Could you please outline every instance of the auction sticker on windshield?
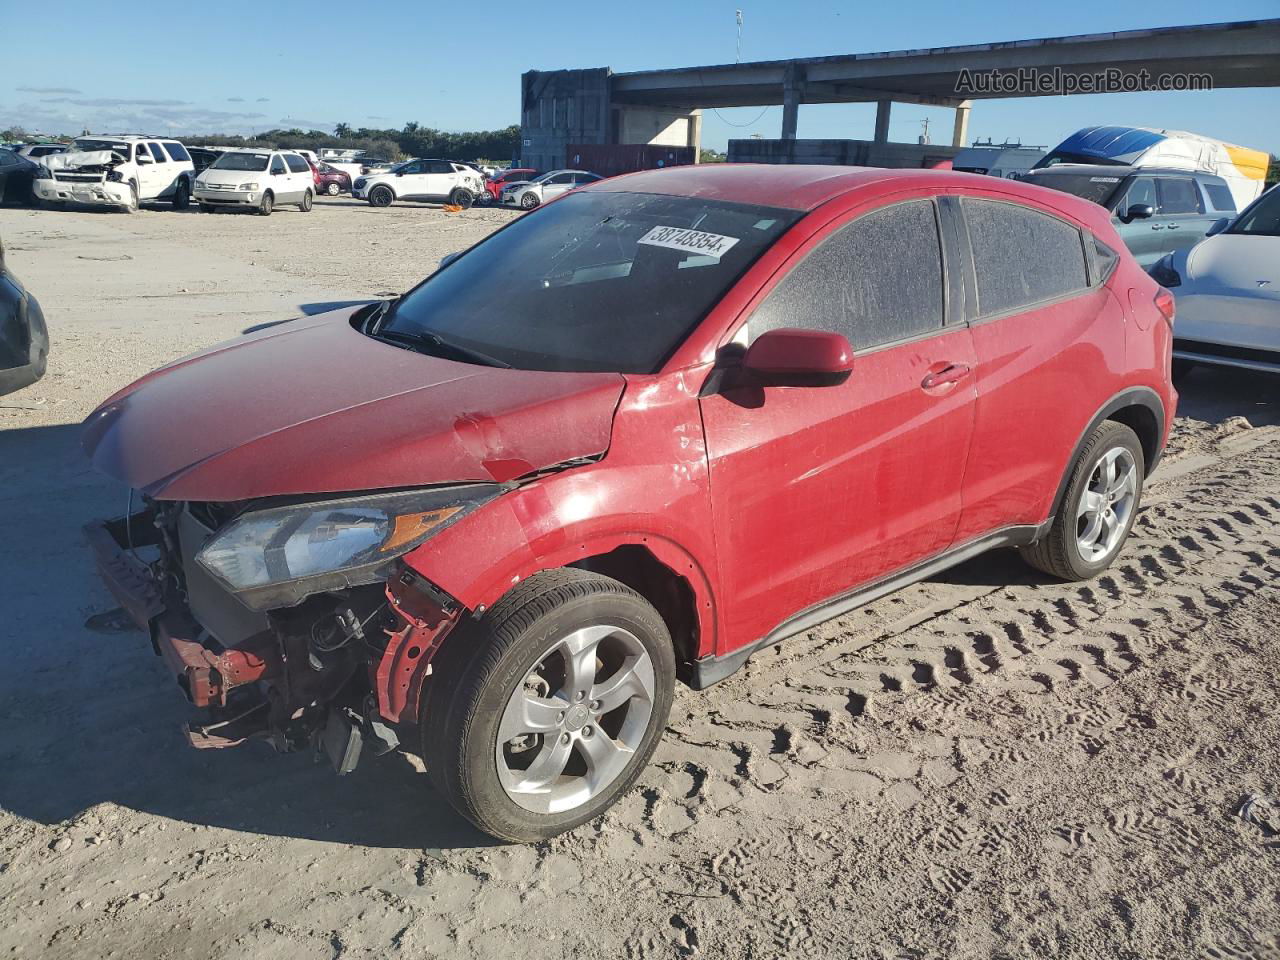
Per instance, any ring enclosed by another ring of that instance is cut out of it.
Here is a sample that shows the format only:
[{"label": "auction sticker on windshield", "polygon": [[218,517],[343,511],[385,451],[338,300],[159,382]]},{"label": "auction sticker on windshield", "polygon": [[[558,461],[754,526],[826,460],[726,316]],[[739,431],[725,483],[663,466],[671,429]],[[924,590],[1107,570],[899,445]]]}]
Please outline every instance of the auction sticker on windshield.
[{"label": "auction sticker on windshield", "polygon": [[658,226],[653,228],[636,242],[643,244],[664,247],[719,258],[739,242],[738,238],[673,226]]}]

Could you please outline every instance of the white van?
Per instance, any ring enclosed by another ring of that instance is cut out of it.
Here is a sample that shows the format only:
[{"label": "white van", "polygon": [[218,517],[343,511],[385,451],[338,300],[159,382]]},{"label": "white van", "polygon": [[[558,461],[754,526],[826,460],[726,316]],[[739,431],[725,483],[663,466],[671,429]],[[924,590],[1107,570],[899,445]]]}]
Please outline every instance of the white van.
[{"label": "white van", "polygon": [[269,216],[276,205],[295,204],[305,213],[312,209],[314,194],[314,174],[306,160],[296,152],[267,149],[246,148],[226,151],[199,175],[195,182],[194,196],[202,212],[210,213],[222,208],[252,209],[264,216]]},{"label": "white van", "polygon": [[1063,164],[1104,164],[1135,167],[1156,167],[1200,171],[1222,177],[1230,189],[1237,208],[1242,210],[1262,193],[1270,157],[1266,152],[1238,146],[1184,131],[1124,126],[1095,126],[1080,130],[1066,139],[1035,165],[1037,169]]},{"label": "white van", "polygon": [[1015,179],[1031,170],[1044,155],[1043,147],[1024,147],[1019,144],[994,145],[989,143],[962,149],[952,160],[952,170],[959,172],[968,172],[1002,178]]}]

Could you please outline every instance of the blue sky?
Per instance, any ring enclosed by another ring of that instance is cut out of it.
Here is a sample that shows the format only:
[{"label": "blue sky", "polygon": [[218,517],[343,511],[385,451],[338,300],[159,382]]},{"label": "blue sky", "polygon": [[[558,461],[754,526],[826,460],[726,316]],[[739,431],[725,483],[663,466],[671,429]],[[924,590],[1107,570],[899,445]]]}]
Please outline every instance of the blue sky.
[{"label": "blue sky", "polygon": [[[828,0],[756,0],[513,5],[530,14],[504,16],[505,3],[473,3],[474,19],[457,14],[469,5],[420,2],[264,4],[218,0],[212,3],[105,5],[99,0],[58,2],[56,16],[43,14],[27,0],[0,0],[0,25],[15,27],[0,76],[0,129],[13,124],[50,132],[108,131],[243,132],[277,126],[331,129],[334,123],[398,128],[408,121],[449,130],[489,129],[519,122],[519,74],[530,68],[609,66],[618,71],[734,61],[736,9],[743,9],[742,59],[747,60],[868,52],[1280,16],[1277,1],[1124,3],[1081,0],[1049,5],[1032,1],[845,3]],[[1075,129],[1097,123],[1174,127],[1280,153],[1280,89],[1109,95],[978,102],[973,109],[969,136],[1054,145]],[[804,105],[800,110],[799,137],[871,138],[875,116],[872,105]],[[728,137],[780,134],[780,107],[707,111],[703,145],[723,148]],[[928,116],[934,142],[949,142],[952,110],[899,104],[894,107],[890,139],[913,142]],[[482,23],[488,34],[467,36],[467,29]]]}]

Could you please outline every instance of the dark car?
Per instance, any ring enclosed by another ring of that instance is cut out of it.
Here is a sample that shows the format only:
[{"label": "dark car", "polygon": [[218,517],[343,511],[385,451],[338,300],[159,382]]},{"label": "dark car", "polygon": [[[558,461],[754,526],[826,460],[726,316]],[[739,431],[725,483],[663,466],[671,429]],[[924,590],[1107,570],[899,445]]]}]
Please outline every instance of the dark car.
[{"label": "dark car", "polygon": [[[110,396],[86,422],[83,442],[97,468],[135,490],[139,513],[88,528],[102,575],[194,704],[210,712],[188,729],[193,745],[216,748],[260,738],[282,750],[325,751],[341,773],[406,739],[446,798],[478,827],[507,840],[540,841],[599,815],[632,787],[664,731],[677,677],[699,689],[730,677],[754,653],[992,547],[1021,547],[1030,565],[1070,582],[1097,577],[1119,558],[1175,412],[1169,377],[1174,298],[1136,265],[1100,207],[1061,193],[967,174],[841,167],[707,164],[629,174],[569,191],[458,255],[405,295],[264,330],[165,367]],[[226,795],[225,767],[209,766],[201,783]],[[151,689],[154,677],[137,670],[129,696]]]},{"label": "dark car", "polygon": [[45,373],[48,348],[48,334],[43,314],[35,297],[29,294],[5,264],[3,245],[0,241],[0,395],[8,394],[38,381]]},{"label": "dark car", "polygon": [[191,158],[195,173],[199,174],[212,165],[225,151],[220,149],[216,149],[197,147],[188,147],[187,151]]},{"label": "dark car", "polygon": [[1036,169],[1021,177],[1022,181],[1066,192],[1100,204],[1112,212],[1118,233],[1141,266],[1146,270],[1167,254],[1190,248],[1203,239],[1217,221],[1236,217],[1237,206],[1229,185],[1220,177],[1199,171],[1114,165],[1058,164],[1051,167]]},{"label": "dark car", "polygon": [[350,192],[352,183],[350,175],[322,161],[313,167],[315,171],[315,179],[317,192],[332,196]]},{"label": "dark car", "polygon": [[7,204],[15,204],[30,205],[33,200],[32,184],[39,165],[9,149],[0,148],[0,202]]}]

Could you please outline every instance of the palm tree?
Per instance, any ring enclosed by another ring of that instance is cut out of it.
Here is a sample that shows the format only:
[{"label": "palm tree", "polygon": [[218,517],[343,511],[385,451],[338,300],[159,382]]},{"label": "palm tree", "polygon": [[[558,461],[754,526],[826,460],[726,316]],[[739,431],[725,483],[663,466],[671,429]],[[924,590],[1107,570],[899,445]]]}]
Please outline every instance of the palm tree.
[{"label": "palm tree", "polygon": [[417,132],[420,128],[420,123],[413,121],[405,123],[403,130],[404,134],[412,134]]},{"label": "palm tree", "polygon": [[337,123],[335,126],[334,131],[335,137],[344,138],[351,136],[351,127],[346,123]]}]

